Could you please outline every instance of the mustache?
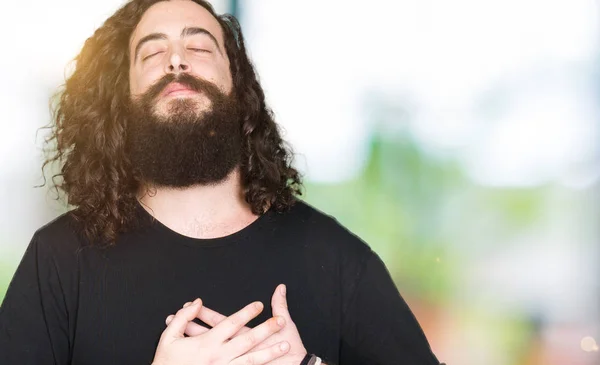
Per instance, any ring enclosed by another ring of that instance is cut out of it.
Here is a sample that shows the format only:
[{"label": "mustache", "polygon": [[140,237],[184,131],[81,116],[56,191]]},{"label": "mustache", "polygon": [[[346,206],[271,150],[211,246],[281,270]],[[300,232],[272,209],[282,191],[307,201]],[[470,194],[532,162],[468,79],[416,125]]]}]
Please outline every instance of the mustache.
[{"label": "mustache", "polygon": [[174,82],[178,83],[194,91],[206,94],[213,101],[217,95],[223,95],[222,91],[217,86],[211,82],[194,76],[188,73],[181,73],[176,75],[172,74],[168,74],[164,76],[152,85],[144,94],[143,98],[147,101],[154,101],[164,90],[168,85]]}]

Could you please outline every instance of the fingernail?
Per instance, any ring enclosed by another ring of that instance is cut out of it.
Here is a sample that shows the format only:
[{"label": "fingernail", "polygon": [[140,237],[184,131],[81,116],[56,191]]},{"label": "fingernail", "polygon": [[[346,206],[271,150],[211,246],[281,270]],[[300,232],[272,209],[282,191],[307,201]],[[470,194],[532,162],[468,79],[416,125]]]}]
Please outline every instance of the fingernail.
[{"label": "fingernail", "polygon": [[279,345],[281,346],[279,346],[281,351],[287,351],[289,347],[289,344],[286,342],[284,342]]},{"label": "fingernail", "polygon": [[198,298],[191,304],[195,305],[199,304],[201,302],[200,298]]},{"label": "fingernail", "polygon": [[172,320],[174,316],[173,315],[169,315],[166,319],[165,323],[166,323],[167,326]]},{"label": "fingernail", "polygon": [[256,302],[254,305],[256,308],[257,309],[261,310],[263,308],[263,304],[260,302]]},{"label": "fingernail", "polygon": [[187,308],[188,306],[192,305],[192,302],[186,302],[183,306],[183,308]]},{"label": "fingernail", "polygon": [[285,296],[286,294],[286,286],[284,285],[283,284],[280,290],[281,294]]},{"label": "fingernail", "polygon": [[285,321],[283,317],[277,317],[276,321],[279,326],[283,326],[285,325]]}]

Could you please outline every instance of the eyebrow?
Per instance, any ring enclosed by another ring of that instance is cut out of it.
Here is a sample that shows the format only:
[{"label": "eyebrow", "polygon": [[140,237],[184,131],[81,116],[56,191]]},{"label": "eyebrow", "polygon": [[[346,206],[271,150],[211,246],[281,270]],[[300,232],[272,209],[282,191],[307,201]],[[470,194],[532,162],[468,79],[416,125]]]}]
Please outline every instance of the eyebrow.
[{"label": "eyebrow", "polygon": [[[202,34],[207,36],[213,41],[221,55],[223,54],[222,50],[215,36],[207,30],[203,28],[199,27],[185,27],[181,33],[181,38],[182,38],[199,34]],[[152,33],[147,35],[140,39],[135,49],[134,58],[137,62],[138,55],[141,48],[145,43],[156,40],[167,40],[168,36],[163,33]]]}]

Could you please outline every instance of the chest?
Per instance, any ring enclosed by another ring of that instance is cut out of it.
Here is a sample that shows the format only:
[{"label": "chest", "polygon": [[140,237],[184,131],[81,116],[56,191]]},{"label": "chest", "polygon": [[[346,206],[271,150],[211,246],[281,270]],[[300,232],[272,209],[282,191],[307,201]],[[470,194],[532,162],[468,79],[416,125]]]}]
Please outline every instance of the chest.
[{"label": "chest", "polygon": [[302,256],[272,255],[236,255],[231,253],[215,251],[209,254],[179,255],[175,257],[165,254],[154,259],[128,262],[127,257],[110,257],[100,265],[84,273],[81,280],[76,329],[72,340],[73,364],[134,364],[151,363],[160,336],[165,327],[165,317],[175,313],[186,302],[201,298],[206,306],[225,315],[230,315],[253,301],[261,301],[265,306],[263,312],[247,326],[254,327],[272,316],[271,299],[277,285],[284,282],[287,286],[289,310],[306,348],[312,352],[322,354],[328,353],[331,359],[336,358],[339,345],[340,331],[340,303],[336,277],[319,277]]}]

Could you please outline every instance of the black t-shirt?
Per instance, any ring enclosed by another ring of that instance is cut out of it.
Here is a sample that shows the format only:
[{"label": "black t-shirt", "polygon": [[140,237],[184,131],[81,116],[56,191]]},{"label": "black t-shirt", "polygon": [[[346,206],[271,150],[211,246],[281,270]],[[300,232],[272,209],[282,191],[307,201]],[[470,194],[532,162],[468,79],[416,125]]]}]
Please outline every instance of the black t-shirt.
[{"label": "black t-shirt", "polygon": [[251,328],[271,317],[270,299],[278,283],[286,283],[289,310],[307,350],[332,364],[439,365],[419,325],[398,292],[383,262],[366,244],[330,217],[299,201],[291,210],[285,213],[268,212],[240,231],[225,237],[212,239],[195,239],[176,233],[157,221],[139,205],[137,213],[144,223],[140,228],[120,236],[114,246],[105,249],[87,244],[75,234],[74,221],[68,213],[56,219],[36,232],[12,280],[0,309],[0,365],[146,365],[151,363],[167,316],[176,312],[186,302],[199,297],[208,307],[228,316],[255,300],[266,304],[263,313],[248,324]]}]

